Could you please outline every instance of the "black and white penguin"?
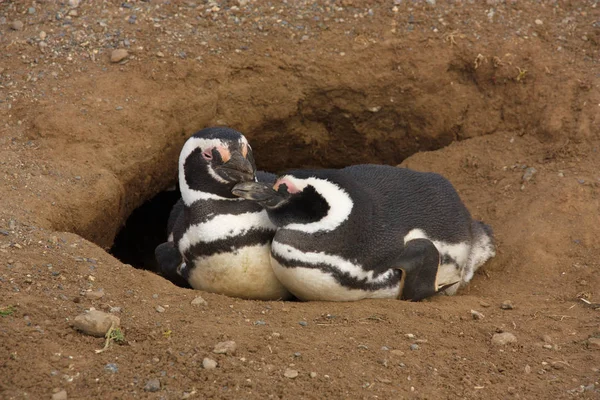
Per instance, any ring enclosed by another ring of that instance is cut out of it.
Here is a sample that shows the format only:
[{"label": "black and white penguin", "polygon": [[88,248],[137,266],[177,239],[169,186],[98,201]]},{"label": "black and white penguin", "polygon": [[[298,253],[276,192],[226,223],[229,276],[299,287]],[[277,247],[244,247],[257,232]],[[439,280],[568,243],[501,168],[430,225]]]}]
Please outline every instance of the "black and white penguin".
[{"label": "black and white penguin", "polygon": [[399,298],[417,301],[441,291],[451,294],[471,280],[476,269],[496,254],[491,229],[486,225],[473,219],[450,182],[440,175],[381,165],[357,165],[338,170],[293,171],[278,178],[273,186],[267,183],[249,182],[236,185],[233,193],[243,198],[255,201],[266,209],[271,220],[278,228],[271,246],[271,263],[277,277],[290,292],[302,300],[349,301],[367,298]]},{"label": "black and white penguin", "polygon": [[254,202],[245,200],[232,194],[232,188],[240,182],[260,180],[273,185],[275,175],[257,172],[251,148],[243,134],[232,129],[219,127],[201,130],[188,139],[182,148],[179,159],[179,182],[182,198],[173,208],[168,221],[168,241],[158,246],[155,251],[161,274],[179,285],[188,285],[195,289],[241,298],[269,300],[288,298],[289,293],[276,278],[270,265],[270,244],[276,228],[270,221],[264,209]]}]

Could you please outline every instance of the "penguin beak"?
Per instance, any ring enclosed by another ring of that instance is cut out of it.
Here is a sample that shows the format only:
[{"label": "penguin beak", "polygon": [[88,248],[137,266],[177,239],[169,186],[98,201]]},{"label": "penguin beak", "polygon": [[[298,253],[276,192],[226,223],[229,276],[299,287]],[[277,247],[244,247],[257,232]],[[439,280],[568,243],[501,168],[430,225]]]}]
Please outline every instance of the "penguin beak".
[{"label": "penguin beak", "polygon": [[233,182],[239,182],[254,181],[255,177],[255,167],[253,163],[243,156],[241,152],[237,151],[233,151],[229,160],[225,163],[219,166],[215,167],[215,172],[228,181]]},{"label": "penguin beak", "polygon": [[254,201],[266,208],[275,208],[288,200],[289,194],[286,196],[282,193],[275,191],[270,184],[261,182],[244,182],[236,184],[232,190],[233,194],[244,199]]}]

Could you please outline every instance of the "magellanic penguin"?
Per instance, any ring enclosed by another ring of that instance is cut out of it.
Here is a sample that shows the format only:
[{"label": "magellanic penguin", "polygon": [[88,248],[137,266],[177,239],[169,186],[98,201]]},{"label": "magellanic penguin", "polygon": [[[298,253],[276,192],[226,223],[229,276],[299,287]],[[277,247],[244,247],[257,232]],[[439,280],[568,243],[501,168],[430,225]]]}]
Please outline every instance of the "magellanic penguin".
[{"label": "magellanic penguin", "polygon": [[267,183],[249,182],[236,185],[232,193],[244,198],[256,201],[266,209],[272,222],[278,227],[271,247],[271,263],[277,277],[292,294],[303,300],[348,301],[370,298],[398,298],[417,301],[441,291],[451,294],[470,280],[478,267],[496,254],[491,229],[482,223],[473,219],[450,182],[440,175],[381,165],[357,165],[338,170],[293,171],[278,178],[273,186]]},{"label": "magellanic penguin", "polygon": [[208,128],[198,132],[188,139],[182,148],[179,159],[179,182],[182,198],[173,208],[168,223],[169,241],[158,246],[155,253],[162,275],[180,285],[188,283],[192,288],[239,298],[268,300],[288,298],[290,294],[276,278],[270,265],[270,244],[276,228],[270,221],[264,209],[254,202],[245,200],[232,194],[233,185],[246,181],[254,181],[258,178],[272,185],[275,178],[273,174],[257,173],[252,150],[247,140],[241,133],[229,128]]}]

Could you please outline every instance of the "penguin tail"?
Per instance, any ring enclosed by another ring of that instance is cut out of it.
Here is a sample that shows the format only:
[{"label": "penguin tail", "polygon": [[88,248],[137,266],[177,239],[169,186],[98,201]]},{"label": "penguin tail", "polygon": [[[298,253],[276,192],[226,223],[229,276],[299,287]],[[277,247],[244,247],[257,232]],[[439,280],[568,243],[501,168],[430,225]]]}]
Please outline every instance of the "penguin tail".
[{"label": "penguin tail", "polygon": [[464,273],[463,278],[463,285],[470,281],[478,268],[491,258],[496,255],[496,246],[492,228],[488,225],[478,220],[472,220],[472,246]]}]

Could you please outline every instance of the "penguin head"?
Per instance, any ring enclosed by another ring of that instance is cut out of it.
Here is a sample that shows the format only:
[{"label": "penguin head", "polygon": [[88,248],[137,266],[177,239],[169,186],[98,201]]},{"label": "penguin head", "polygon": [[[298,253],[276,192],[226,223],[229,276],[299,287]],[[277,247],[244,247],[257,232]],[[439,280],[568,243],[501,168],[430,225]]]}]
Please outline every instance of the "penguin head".
[{"label": "penguin head", "polygon": [[269,183],[259,182],[245,182],[238,184],[233,188],[232,193],[242,198],[256,202],[266,209],[272,222],[279,227],[295,224],[314,224],[327,216],[330,209],[328,200],[319,189],[319,183],[324,181],[314,178],[305,179],[291,175],[285,175],[278,178],[272,187]]},{"label": "penguin head", "polygon": [[238,183],[248,181],[254,181],[256,177],[256,167],[251,148],[244,135],[233,129],[222,127],[214,127],[201,130],[188,139],[182,149],[179,159],[179,179],[183,200],[188,205],[199,199],[215,199],[222,198],[237,199],[230,191]]}]

